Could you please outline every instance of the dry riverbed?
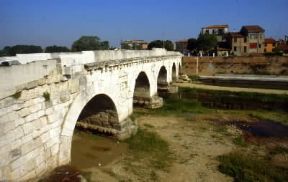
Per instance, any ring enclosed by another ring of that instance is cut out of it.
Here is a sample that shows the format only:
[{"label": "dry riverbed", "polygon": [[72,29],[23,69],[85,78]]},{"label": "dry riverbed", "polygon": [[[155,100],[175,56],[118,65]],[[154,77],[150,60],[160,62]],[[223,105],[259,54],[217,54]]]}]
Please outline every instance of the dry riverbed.
[{"label": "dry riverbed", "polygon": [[[138,122],[139,128],[137,135],[126,141],[122,142],[76,131],[72,147],[72,168],[67,166],[55,172],[46,181],[56,180],[61,181],[93,181],[97,182],[138,181],[163,181],[167,182],[198,181],[217,181],[221,182],[230,181],[281,181],[287,179],[288,165],[288,127],[277,123],[261,122],[261,118],[279,119],[283,123],[287,122],[287,114],[262,111],[245,111],[208,109],[186,102],[182,109],[174,102],[175,112],[169,111],[169,104],[165,106],[163,110],[153,111],[139,108],[132,117]],[[194,112],[186,111],[188,107],[193,108]],[[249,173],[248,177],[243,171]],[[278,131],[269,133],[274,130]]]}]

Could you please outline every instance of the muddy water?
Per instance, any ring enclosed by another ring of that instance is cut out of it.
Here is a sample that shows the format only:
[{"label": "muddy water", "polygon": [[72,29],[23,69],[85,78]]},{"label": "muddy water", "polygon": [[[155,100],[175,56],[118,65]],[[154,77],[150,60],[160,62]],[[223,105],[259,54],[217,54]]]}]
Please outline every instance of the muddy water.
[{"label": "muddy water", "polygon": [[288,137],[288,126],[278,123],[270,121],[261,121],[257,122],[229,122],[229,124],[235,125],[235,126],[244,131],[257,137],[267,137],[280,138],[284,138]]},{"label": "muddy water", "polygon": [[90,133],[86,133],[81,131],[78,131],[74,133],[72,144],[71,159],[71,165],[81,170],[99,166],[104,166],[120,158],[127,150],[127,144],[119,142],[116,140],[106,137],[94,135]]}]

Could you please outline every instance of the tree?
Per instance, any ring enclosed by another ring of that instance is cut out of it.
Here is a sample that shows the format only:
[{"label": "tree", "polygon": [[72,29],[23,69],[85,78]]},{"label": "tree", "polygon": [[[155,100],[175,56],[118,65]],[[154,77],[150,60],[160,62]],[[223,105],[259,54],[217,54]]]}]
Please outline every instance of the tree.
[{"label": "tree", "polygon": [[101,42],[99,37],[95,36],[83,36],[81,37],[73,43],[72,47],[72,51],[77,51],[94,50],[104,50],[109,49],[109,43],[110,42],[106,41]]},{"label": "tree", "polygon": [[195,51],[198,47],[198,44],[197,39],[193,38],[189,38],[191,39],[188,39],[187,48],[187,50],[191,51]]},{"label": "tree", "polygon": [[11,47],[7,46],[5,47],[1,50],[0,51],[0,56],[11,56],[9,54],[9,50],[10,48]]},{"label": "tree", "polygon": [[43,51],[41,47],[40,46],[30,45],[16,45],[11,47],[7,46],[1,51],[1,56],[16,56],[14,55],[19,54],[36,53],[42,53]]},{"label": "tree", "polygon": [[206,51],[210,51],[214,49],[217,45],[217,37],[214,35],[204,34],[200,34],[197,40],[198,48],[200,50]]},{"label": "tree", "polygon": [[70,51],[67,47],[63,46],[58,46],[54,45],[52,46],[48,46],[45,48],[45,52],[47,53],[62,52],[69,52]]},{"label": "tree", "polygon": [[151,42],[148,44],[148,49],[151,50],[153,48],[164,48],[169,51],[170,51],[174,50],[174,46],[172,41],[168,40],[165,41],[161,40],[155,40]]},{"label": "tree", "polygon": [[101,47],[100,45],[101,48],[99,49],[104,50],[108,50],[110,48],[109,43],[108,41],[104,41],[100,43]]}]

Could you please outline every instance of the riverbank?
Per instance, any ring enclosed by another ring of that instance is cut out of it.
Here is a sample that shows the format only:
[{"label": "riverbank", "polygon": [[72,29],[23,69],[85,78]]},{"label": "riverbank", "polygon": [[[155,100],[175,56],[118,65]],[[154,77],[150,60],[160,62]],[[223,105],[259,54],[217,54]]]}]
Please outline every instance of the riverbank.
[{"label": "riverbank", "polygon": [[[83,181],[82,177],[90,181],[188,181],[241,181],[250,179],[264,181],[287,181],[288,167],[288,129],[286,125],[288,122],[288,115],[286,112],[266,110],[248,110],[244,108],[240,110],[230,109],[223,109],[215,107],[206,107],[200,102],[195,99],[189,99],[183,96],[182,89],[179,90],[182,97],[174,97],[165,99],[164,107],[154,110],[136,108],[131,118],[138,121],[139,126],[139,132],[132,138],[123,142],[120,142],[116,140],[106,141],[92,135],[88,142],[84,139],[82,145],[86,145],[82,153],[76,152],[75,155],[84,155],[80,162],[72,159],[72,163],[74,167],[79,169],[79,173],[75,173],[74,177],[78,180]],[[91,148],[108,154],[110,153],[114,154],[110,161],[102,162],[99,164],[97,156],[91,156],[89,151]],[[82,168],[86,154],[87,164],[93,160],[97,163]],[[101,146],[93,147],[96,143],[101,143]],[[75,142],[82,136],[76,135]],[[119,150],[119,148],[124,147],[124,150]],[[81,149],[77,149],[73,151],[79,151]],[[244,98],[248,95],[242,95]]]}]

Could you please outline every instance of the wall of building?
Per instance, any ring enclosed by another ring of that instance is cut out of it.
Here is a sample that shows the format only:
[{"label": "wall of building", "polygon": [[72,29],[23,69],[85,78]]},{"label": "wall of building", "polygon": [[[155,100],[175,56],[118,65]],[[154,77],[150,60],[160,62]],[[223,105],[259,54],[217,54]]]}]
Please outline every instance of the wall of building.
[{"label": "wall of building", "polygon": [[[288,57],[256,57],[248,56],[246,57],[217,57],[213,58],[211,57],[207,57],[199,58],[198,69],[199,75],[205,75],[228,74],[259,74],[284,75],[288,75]],[[183,57],[183,63],[182,72],[189,75],[196,75],[197,63],[197,58],[193,57]]]}]

